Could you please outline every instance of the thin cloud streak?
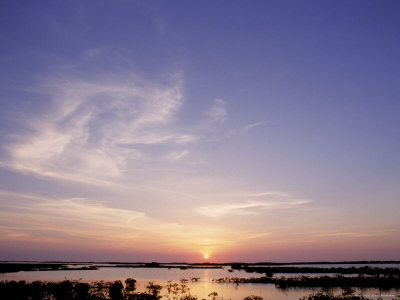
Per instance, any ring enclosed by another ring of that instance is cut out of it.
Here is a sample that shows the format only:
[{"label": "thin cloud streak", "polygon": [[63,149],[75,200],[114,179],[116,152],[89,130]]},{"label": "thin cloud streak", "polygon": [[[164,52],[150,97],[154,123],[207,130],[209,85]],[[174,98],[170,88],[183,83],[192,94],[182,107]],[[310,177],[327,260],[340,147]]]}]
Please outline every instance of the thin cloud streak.
[{"label": "thin cloud streak", "polygon": [[309,203],[309,200],[287,198],[279,201],[273,200],[264,199],[266,200],[245,200],[240,202],[230,203],[225,203],[202,206],[195,208],[196,212],[203,215],[214,218],[218,218],[223,216],[232,214],[241,215],[252,215],[259,214],[263,211],[268,210],[284,209],[288,209],[292,208]]},{"label": "thin cloud streak", "polygon": [[370,237],[385,236],[389,235],[389,232],[381,231],[383,232],[367,232],[369,233],[363,232],[338,232],[322,233],[314,235],[316,237],[328,238],[335,237]]},{"label": "thin cloud streak", "polygon": [[183,150],[185,151],[179,151],[173,152],[168,154],[166,158],[168,161],[173,162],[181,160],[191,153],[187,150]]},{"label": "thin cloud streak", "polygon": [[259,127],[264,125],[268,122],[266,121],[260,121],[255,123],[249,124],[243,127],[240,131],[241,133],[245,133],[257,127]]}]

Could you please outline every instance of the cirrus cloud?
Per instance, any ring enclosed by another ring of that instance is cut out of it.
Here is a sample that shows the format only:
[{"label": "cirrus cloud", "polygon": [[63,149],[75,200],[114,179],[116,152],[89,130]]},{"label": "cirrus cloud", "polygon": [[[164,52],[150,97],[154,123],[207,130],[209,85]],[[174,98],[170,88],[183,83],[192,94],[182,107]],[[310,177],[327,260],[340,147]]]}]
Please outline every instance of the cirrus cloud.
[{"label": "cirrus cloud", "polygon": [[309,203],[311,200],[293,198],[290,194],[282,192],[267,192],[263,193],[257,193],[249,194],[247,199],[239,201],[214,204],[202,206],[195,208],[196,212],[203,215],[214,218],[218,218],[227,215],[242,215],[257,214],[265,210],[288,209]]},{"label": "cirrus cloud", "polygon": [[195,136],[187,132],[183,132],[174,125],[176,115],[183,103],[182,80],[175,76],[168,84],[156,84],[144,81],[132,76],[132,80],[119,81],[110,79],[101,81],[69,79],[57,80],[49,80],[36,89],[40,92],[50,98],[47,111],[26,121],[27,126],[30,130],[28,134],[17,136],[12,144],[5,146],[12,159],[7,163],[11,168],[25,172],[32,172],[40,175],[71,179],[88,178],[119,178],[130,162],[140,160],[148,155],[140,150],[140,145],[154,145],[167,144],[185,145],[196,140]]}]

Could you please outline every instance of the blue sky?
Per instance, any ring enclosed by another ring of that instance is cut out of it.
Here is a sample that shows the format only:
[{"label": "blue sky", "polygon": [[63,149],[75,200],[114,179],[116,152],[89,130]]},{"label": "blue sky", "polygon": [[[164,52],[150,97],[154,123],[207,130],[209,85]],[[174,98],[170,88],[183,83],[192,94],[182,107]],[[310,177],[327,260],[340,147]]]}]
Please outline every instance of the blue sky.
[{"label": "blue sky", "polygon": [[207,252],[214,261],[268,261],[376,259],[399,259],[400,241],[397,213],[400,208],[400,121],[399,115],[400,41],[400,4],[395,1],[103,1],[3,1],[0,5],[0,221],[0,259],[198,261]]}]

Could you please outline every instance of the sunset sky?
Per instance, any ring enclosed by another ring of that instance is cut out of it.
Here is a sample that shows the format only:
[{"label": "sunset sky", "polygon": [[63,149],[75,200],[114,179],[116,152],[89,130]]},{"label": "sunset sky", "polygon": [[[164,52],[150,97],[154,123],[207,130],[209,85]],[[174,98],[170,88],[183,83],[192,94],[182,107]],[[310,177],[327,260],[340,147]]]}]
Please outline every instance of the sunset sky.
[{"label": "sunset sky", "polygon": [[0,260],[32,260],[201,262],[208,253],[208,261],[223,262],[235,261],[400,260],[400,1],[90,1],[0,1]]}]

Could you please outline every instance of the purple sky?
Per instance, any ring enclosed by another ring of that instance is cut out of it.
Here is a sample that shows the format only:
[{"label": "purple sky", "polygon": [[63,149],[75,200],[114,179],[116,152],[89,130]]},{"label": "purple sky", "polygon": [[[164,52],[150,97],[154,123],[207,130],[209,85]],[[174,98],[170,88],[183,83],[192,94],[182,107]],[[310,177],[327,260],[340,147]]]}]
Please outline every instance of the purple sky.
[{"label": "purple sky", "polygon": [[400,198],[400,1],[51,1],[0,1],[0,244],[0,260],[61,260],[200,261],[207,252],[211,261],[389,260],[400,259]]}]

